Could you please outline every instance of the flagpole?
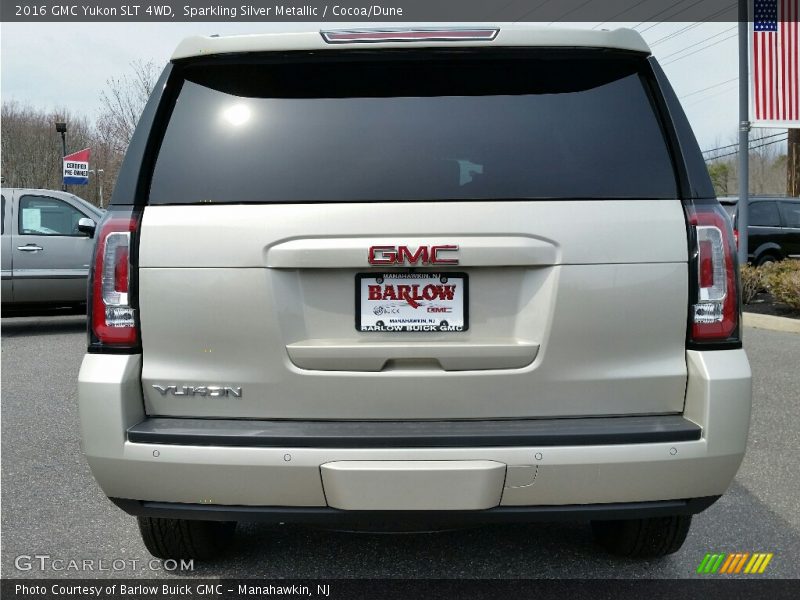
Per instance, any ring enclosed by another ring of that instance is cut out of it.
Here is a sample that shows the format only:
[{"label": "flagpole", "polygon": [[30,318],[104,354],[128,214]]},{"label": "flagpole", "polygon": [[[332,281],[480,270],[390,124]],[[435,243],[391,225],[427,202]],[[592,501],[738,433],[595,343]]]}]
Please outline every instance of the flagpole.
[{"label": "flagpole", "polygon": [[739,79],[739,169],[738,178],[739,182],[738,219],[739,245],[738,249],[739,265],[746,265],[748,261],[749,187],[749,133],[750,129],[749,110],[749,29],[748,0],[738,0]]}]

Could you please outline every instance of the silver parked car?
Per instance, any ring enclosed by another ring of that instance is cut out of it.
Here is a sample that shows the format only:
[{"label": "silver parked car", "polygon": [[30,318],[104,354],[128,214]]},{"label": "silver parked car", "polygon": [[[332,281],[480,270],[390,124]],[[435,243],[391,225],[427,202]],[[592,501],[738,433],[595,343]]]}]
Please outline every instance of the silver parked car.
[{"label": "silver parked car", "polygon": [[94,245],[93,235],[96,224],[105,212],[71,193],[52,190],[13,188],[4,188],[0,191],[2,198],[2,305],[15,307],[80,305],[86,302],[88,273]]},{"label": "silver parked car", "polygon": [[693,515],[707,508],[729,487],[745,453],[751,404],[751,373],[742,345],[735,245],[730,220],[715,198],[704,161],[677,97],[640,35],[630,30],[602,31],[510,28],[333,31],[188,39],[179,46],[143,113],[122,166],[111,208],[99,226],[91,290],[89,346],[78,377],[82,448],[105,495],[138,519],[145,545],[157,557],[208,557],[225,548],[239,520],[396,527],[570,518],[591,520],[599,544],[625,556],[663,556],[682,547]]}]

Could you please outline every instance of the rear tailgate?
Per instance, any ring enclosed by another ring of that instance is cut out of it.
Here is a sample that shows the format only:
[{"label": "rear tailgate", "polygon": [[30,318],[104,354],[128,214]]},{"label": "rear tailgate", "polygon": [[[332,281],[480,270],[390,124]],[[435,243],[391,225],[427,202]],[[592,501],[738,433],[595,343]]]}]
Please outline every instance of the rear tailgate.
[{"label": "rear tailgate", "polygon": [[[436,419],[649,414],[682,411],[686,380],[687,258],[686,226],[669,152],[649,92],[643,55],[562,51],[420,60],[360,61],[329,64],[279,62],[189,66],[161,148],[141,226],[139,289],[145,402],[148,414],[201,417],[315,419]],[[456,326],[425,331],[363,330],[381,315],[422,323],[452,320]],[[435,246],[448,247],[440,264],[429,264]]]},{"label": "rear tailgate", "polygon": [[[321,209],[314,205],[147,207],[142,224],[140,282],[144,388],[148,414],[269,418],[473,418],[662,413],[682,410],[686,372],[684,355],[687,291],[685,228],[680,201],[664,201],[497,203],[490,211],[480,203],[426,204],[422,223],[413,204],[336,204]],[[460,265],[424,271],[468,272],[469,330],[462,332],[356,332],[356,273],[385,273],[367,264],[369,246],[418,240],[459,244]],[[241,386],[241,397],[211,397],[189,392],[181,386]],[[162,394],[155,386],[179,386],[177,393]]]}]

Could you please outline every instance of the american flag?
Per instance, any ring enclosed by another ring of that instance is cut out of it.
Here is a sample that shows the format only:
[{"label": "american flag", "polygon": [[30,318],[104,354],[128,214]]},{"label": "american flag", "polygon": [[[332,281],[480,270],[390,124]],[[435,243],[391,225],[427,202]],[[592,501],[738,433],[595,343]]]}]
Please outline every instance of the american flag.
[{"label": "american flag", "polygon": [[753,97],[755,110],[754,115],[756,121],[800,121],[800,87],[798,83],[798,12],[800,0],[754,0],[752,70],[754,78]]}]

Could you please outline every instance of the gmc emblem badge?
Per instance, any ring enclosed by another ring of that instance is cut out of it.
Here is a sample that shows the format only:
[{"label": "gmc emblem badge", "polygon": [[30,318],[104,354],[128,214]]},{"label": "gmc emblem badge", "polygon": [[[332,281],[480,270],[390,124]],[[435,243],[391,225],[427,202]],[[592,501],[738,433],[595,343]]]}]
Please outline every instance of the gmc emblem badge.
[{"label": "gmc emblem badge", "polygon": [[444,245],[420,246],[413,252],[409,246],[370,246],[368,256],[368,262],[372,265],[393,265],[397,264],[426,265],[456,265],[460,262],[457,257],[445,258],[442,254],[458,252],[459,245]]}]

